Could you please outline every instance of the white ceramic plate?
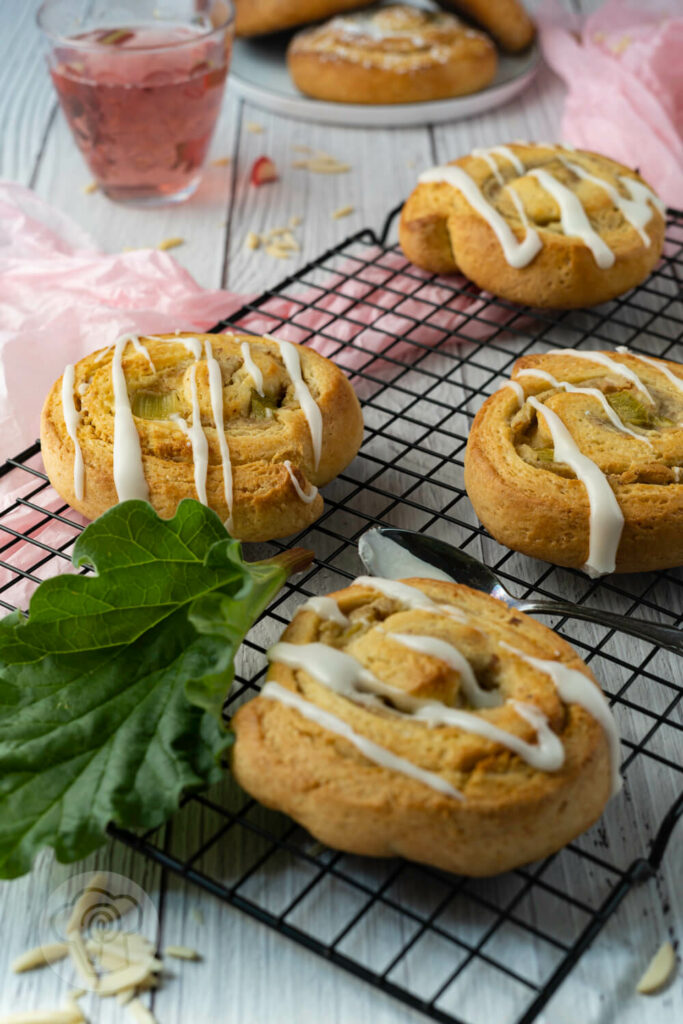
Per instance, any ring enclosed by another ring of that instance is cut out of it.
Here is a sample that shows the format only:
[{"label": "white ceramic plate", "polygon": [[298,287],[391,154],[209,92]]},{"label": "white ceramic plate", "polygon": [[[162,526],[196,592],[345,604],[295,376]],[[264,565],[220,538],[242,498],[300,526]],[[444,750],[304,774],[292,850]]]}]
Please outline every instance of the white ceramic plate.
[{"label": "white ceramic plate", "polygon": [[507,102],[530,84],[540,65],[540,53],[536,44],[521,56],[499,55],[499,67],[493,83],[482,91],[469,95],[443,100],[406,104],[382,105],[367,105],[333,103],[311,99],[299,93],[291,80],[286,66],[285,53],[288,37],[284,35],[236,40],[230,74],[232,88],[245,99],[263,109],[313,122],[349,126],[382,127],[404,127],[451,121],[472,116]]}]

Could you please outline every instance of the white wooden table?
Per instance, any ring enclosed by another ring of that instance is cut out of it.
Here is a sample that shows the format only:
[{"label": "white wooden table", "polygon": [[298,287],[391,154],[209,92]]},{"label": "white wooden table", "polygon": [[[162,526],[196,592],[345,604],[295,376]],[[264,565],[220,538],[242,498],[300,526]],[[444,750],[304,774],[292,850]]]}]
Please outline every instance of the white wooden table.
[{"label": "white wooden table", "polygon": [[[34,19],[37,3],[0,3],[0,175],[33,186],[39,194],[74,217],[106,251],[153,245],[170,236],[182,236],[186,243],[173,253],[203,286],[255,294],[363,225],[381,226],[387,211],[410,192],[418,169],[463,153],[476,145],[491,145],[514,138],[558,138],[563,86],[546,70],[521,98],[499,110],[465,122],[408,130],[344,129],[313,126],[248,107],[228,92],[212,148],[212,158],[231,157],[227,165],[210,167],[195,197],[182,207],[143,211],[114,206],[100,194],[83,192],[91,177],[72,141],[44,66]],[[47,897],[60,882],[78,872],[101,866],[132,877],[151,897],[160,914],[161,944],[193,945],[205,954],[202,964],[181,965],[153,1002],[161,1024],[291,1024],[395,1024],[426,1019],[237,912],[118,846],[111,845],[73,869],[55,864],[50,855],[41,856],[29,877],[0,885],[0,1012],[58,1005],[67,986],[50,970],[14,977],[8,967],[13,957],[39,940],[38,921]],[[680,975],[665,993],[648,999],[634,995],[634,983],[650,957],[666,938],[677,939],[683,930],[681,834],[677,835],[657,880],[632,893],[545,1011],[548,1024],[654,1024],[683,1021],[683,990]],[[294,215],[301,216],[301,252],[285,263],[245,248],[246,233],[283,225]],[[348,175],[315,175],[291,168],[294,145],[306,145],[332,153],[353,166]],[[280,185],[256,190],[248,185],[248,169],[260,154],[268,154],[281,169]],[[126,1019],[124,1013],[110,1001],[97,1004],[92,1019],[103,1023]],[[351,203],[354,214],[334,221],[332,211]],[[667,670],[680,679],[680,665],[671,657]],[[261,134],[248,130],[251,121],[263,126]]]}]

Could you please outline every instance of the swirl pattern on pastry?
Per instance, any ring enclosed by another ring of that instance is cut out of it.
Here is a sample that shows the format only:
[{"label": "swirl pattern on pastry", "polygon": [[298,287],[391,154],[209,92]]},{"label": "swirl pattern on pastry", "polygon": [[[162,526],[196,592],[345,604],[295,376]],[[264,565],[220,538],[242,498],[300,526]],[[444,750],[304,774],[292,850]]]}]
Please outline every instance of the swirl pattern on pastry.
[{"label": "swirl pattern on pastry", "polygon": [[606,157],[560,145],[515,143],[475,151],[451,164],[425,171],[402,211],[399,237],[405,255],[419,266],[436,273],[462,272],[480,287],[506,299],[538,307],[571,308],[601,303],[642,282],[658,263],[663,248],[665,225],[663,204],[637,173]]},{"label": "swirl pattern on pastry", "polygon": [[646,571],[683,565],[683,486],[679,477],[683,458],[683,366],[619,349],[615,352],[560,350],[525,356],[515,363],[511,381],[488,399],[477,413],[469,436],[465,458],[465,486],[478,516],[495,539],[513,549],[560,565],[581,568],[593,576],[614,572]]},{"label": "swirl pattern on pastry", "polygon": [[594,821],[619,785],[619,740],[611,713],[595,679],[570,646],[541,624],[468,587],[432,580],[389,581],[362,576],[346,589],[305,603],[269,655],[271,665],[261,695],[240,708],[234,717],[233,770],[239,782],[261,802],[290,814],[324,843],[356,853],[378,856],[400,855],[463,874],[490,875],[554,852]]},{"label": "swirl pattern on pastry", "polygon": [[394,5],[334,18],[328,22],[297,34],[290,43],[287,56],[289,69],[296,86],[305,94],[327,101],[366,104],[390,104],[435,100],[478,91],[490,83],[496,73],[497,57],[494,45],[486,35],[466,26],[452,15],[419,9],[403,4]]},{"label": "swirl pattern on pastry", "polygon": [[181,498],[195,497],[217,511],[232,534],[244,540],[266,540],[295,533],[319,517],[324,503],[317,489],[335,477],[355,456],[362,438],[362,417],[356,395],[341,369],[312,350],[270,337],[177,334],[155,337],[121,336],[111,348],[93,354],[67,369],[46,398],[41,421],[43,460],[52,485],[69,504],[90,519],[128,497],[149,500],[162,516],[172,516]]}]

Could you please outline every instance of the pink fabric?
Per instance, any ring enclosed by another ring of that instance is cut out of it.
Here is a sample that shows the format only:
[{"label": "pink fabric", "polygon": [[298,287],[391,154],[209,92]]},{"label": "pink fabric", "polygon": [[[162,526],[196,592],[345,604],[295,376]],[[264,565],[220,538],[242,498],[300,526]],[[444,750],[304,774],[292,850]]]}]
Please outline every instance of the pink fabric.
[{"label": "pink fabric", "polygon": [[638,170],[669,206],[683,207],[683,11],[679,0],[662,0],[646,9],[633,6],[626,0],[608,0],[580,25],[553,2],[548,2],[539,20],[542,47],[547,62],[564,80],[569,88],[562,125],[562,137],[578,147],[596,150]]}]

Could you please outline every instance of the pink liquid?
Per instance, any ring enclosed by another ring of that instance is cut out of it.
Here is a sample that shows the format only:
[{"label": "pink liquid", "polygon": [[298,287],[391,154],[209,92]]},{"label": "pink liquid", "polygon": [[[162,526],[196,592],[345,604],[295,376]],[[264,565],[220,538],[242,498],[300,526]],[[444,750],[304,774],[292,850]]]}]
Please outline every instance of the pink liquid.
[{"label": "pink liquid", "polygon": [[221,35],[200,35],[190,27],[165,25],[92,31],[74,38],[75,46],[61,45],[55,50],[51,73],[61,104],[78,145],[97,181],[112,199],[150,199],[189,193],[197,182],[218,115],[229,62],[229,46]]}]

